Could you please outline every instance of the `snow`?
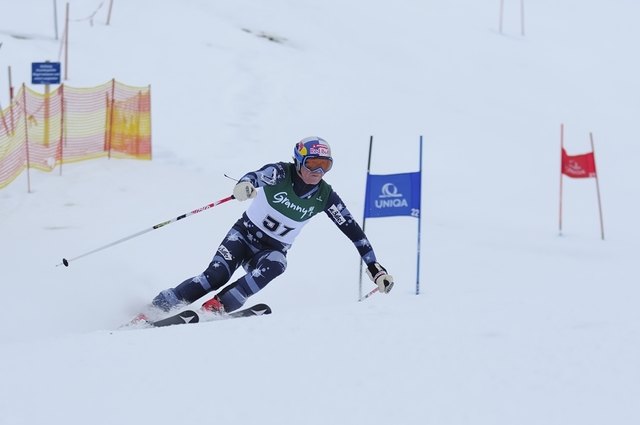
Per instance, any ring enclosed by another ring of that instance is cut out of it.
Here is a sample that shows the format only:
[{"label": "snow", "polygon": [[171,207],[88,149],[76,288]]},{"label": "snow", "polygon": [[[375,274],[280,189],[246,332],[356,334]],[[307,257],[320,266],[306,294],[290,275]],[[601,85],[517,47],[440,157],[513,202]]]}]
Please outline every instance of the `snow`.
[{"label": "snow", "polygon": [[[498,32],[499,2],[466,0],[436,1],[238,0],[231,2],[115,0],[110,25],[105,26],[109,2],[75,0],[70,2],[69,86],[94,87],[114,78],[129,85],[152,86],[153,161],[97,160],[65,166],[63,174],[31,172],[32,193],[26,193],[26,173],[0,192],[1,265],[0,270],[0,424],[229,423],[296,424],[636,424],[640,422],[640,327],[638,255],[640,251],[640,185],[637,177],[640,64],[636,52],[640,4],[632,1],[541,0],[525,3],[526,32],[520,36],[519,1],[506,0],[503,33]],[[397,278],[394,291],[357,303],[358,257],[351,243],[324,217],[308,224],[288,256],[288,271],[249,301],[269,303],[275,313],[267,317],[147,330],[117,330],[158,292],[202,271],[225,233],[247,205],[231,202],[58,268],[55,264],[229,195],[234,184],[224,174],[237,177],[268,162],[289,160],[294,142],[308,135],[322,135],[332,146],[336,166],[326,177],[359,220],[362,215],[369,135],[374,135],[372,173],[416,172],[419,135],[424,135],[421,295],[415,296],[416,219],[402,217],[368,220],[366,229],[380,261]],[[0,105],[8,105],[6,70],[11,65],[14,87],[30,81],[30,63],[58,59],[51,1],[24,0],[3,6],[0,15]],[[602,198],[606,240],[601,241],[594,179],[565,181],[563,236],[558,235],[560,124],[565,123],[565,146],[570,154],[587,152],[593,131]],[[59,32],[65,11],[58,1]]]}]

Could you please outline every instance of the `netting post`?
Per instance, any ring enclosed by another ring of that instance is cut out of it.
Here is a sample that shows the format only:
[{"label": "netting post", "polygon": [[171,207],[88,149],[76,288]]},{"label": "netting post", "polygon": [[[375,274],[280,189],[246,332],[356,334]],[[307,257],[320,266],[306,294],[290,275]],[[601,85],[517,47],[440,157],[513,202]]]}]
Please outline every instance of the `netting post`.
[{"label": "netting post", "polygon": [[110,123],[110,104],[109,93],[105,91],[105,113],[104,130],[103,149],[105,152],[108,151],[108,142]]},{"label": "netting post", "polygon": [[29,150],[28,125],[28,121],[26,99],[26,86],[24,82],[22,85],[22,93],[23,109],[25,132],[25,143],[26,161],[27,179],[28,193],[31,193],[30,182],[30,161]]},{"label": "netting post", "polygon": [[64,37],[65,62],[65,67],[64,65],[65,71],[64,80],[67,81],[68,79],[68,49],[69,27],[69,4],[67,1],[66,6],[65,31]]},{"label": "netting post", "polygon": [[110,0],[109,4],[108,15],[106,23],[107,26],[111,25],[110,24],[111,14],[112,12],[113,0]]},{"label": "netting post", "polygon": [[111,158],[112,143],[113,135],[113,121],[115,105],[115,78],[113,78],[112,81],[111,95],[110,104],[108,111],[109,117],[108,142],[108,158]]},{"label": "netting post", "polygon": [[148,113],[149,127],[149,132],[148,136],[149,144],[148,142],[149,155],[149,159],[153,158],[152,157],[152,147],[151,143],[152,131],[151,110],[151,85],[148,85],[147,103],[148,107],[144,110]]},{"label": "netting post", "polygon": [[60,164],[60,176],[62,176],[62,171],[64,160],[64,149],[63,145],[64,135],[64,129],[65,121],[64,117],[66,112],[65,108],[64,89],[64,84],[61,84],[59,88],[60,108],[61,112],[60,113],[61,117],[60,118],[60,123],[59,146],[59,152],[60,158],[59,156]]},{"label": "netting post", "polygon": [[138,95],[137,116],[137,123],[136,142],[135,155],[137,159],[139,159],[140,151],[140,138],[141,128],[142,100],[142,91],[138,91]]},{"label": "netting post", "polygon": [[12,85],[12,77],[11,66],[9,66],[8,69],[9,94],[9,109],[11,129],[11,133],[9,134],[13,135],[15,131],[15,124],[13,108],[14,91],[14,87]]},{"label": "netting post", "polygon": [[46,148],[50,147],[49,146],[50,136],[50,94],[50,85],[45,83],[44,102],[44,134],[43,143]]}]

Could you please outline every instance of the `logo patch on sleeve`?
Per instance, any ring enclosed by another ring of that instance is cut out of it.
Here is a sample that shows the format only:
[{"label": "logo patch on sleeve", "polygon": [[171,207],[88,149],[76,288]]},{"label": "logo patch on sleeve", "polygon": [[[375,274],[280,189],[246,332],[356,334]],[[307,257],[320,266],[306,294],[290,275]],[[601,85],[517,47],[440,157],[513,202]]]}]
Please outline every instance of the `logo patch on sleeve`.
[{"label": "logo patch on sleeve", "polygon": [[230,261],[234,258],[233,257],[232,255],[226,247],[222,245],[220,245],[218,249],[218,251],[225,260]]},{"label": "logo patch on sleeve", "polygon": [[329,209],[329,211],[338,225],[341,225],[347,221],[338,209],[336,205],[334,203]]}]

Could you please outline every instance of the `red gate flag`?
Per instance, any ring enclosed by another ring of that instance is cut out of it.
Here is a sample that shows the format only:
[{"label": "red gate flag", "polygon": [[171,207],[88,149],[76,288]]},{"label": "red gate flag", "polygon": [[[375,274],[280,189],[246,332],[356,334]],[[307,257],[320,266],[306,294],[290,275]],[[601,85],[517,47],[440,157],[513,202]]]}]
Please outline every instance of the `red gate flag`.
[{"label": "red gate flag", "polygon": [[596,177],[596,170],[594,152],[590,152],[585,154],[575,155],[569,156],[564,148],[562,150],[562,172],[563,174],[573,178],[587,178]]},{"label": "red gate flag", "polygon": [[562,235],[562,211],[563,189],[563,175],[573,178],[595,178],[598,201],[598,205],[600,217],[601,237],[604,241],[604,231],[599,184],[595,162],[595,152],[593,138],[593,134],[589,133],[591,148],[591,152],[578,155],[568,155],[564,147],[564,125],[561,123],[560,141],[561,151],[560,195],[559,212],[559,234]]}]

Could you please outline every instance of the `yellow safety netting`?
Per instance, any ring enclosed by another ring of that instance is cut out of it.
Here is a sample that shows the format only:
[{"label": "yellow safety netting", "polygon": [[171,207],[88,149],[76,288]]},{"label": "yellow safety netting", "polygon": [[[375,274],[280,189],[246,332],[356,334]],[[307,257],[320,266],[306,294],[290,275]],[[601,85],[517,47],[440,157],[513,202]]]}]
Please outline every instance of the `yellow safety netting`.
[{"label": "yellow safety netting", "polygon": [[100,86],[91,88],[76,88],[62,85],[49,93],[40,94],[23,85],[7,109],[0,110],[0,188],[6,187],[24,171],[33,168],[49,172],[59,165],[101,157],[151,159],[151,112],[150,87],[131,87],[113,80]]}]

